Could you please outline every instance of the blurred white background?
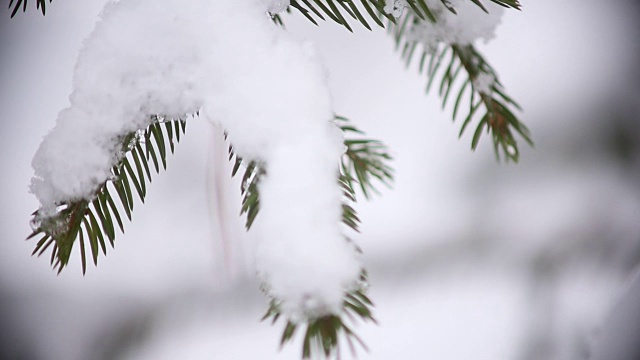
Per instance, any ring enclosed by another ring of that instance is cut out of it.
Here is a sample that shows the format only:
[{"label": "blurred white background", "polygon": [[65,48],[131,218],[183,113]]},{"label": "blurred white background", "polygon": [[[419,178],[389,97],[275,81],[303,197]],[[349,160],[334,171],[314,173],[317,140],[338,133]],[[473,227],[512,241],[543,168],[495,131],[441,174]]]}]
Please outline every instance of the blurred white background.
[{"label": "blurred white background", "polygon": [[[405,69],[383,29],[369,32],[356,26],[355,35],[327,22],[316,28],[297,14],[284,17],[288,30],[315,43],[327,65],[337,113],[345,115],[372,137],[383,140],[393,152],[396,183],[371,202],[359,202],[363,233],[356,238],[363,249],[379,326],[365,324],[356,328],[371,350],[358,353],[361,359],[520,359],[586,359],[601,335],[616,328],[603,326],[640,260],[640,136],[639,9],[635,1],[562,0],[523,1],[523,12],[507,11],[493,43],[479,45],[511,95],[525,108],[521,116],[532,131],[536,149],[524,147],[520,164],[497,164],[487,137],[475,153],[470,152],[470,133],[458,140],[459,123],[451,124],[449,109],[442,111],[435,93],[424,96],[425,79],[414,69]],[[125,225],[126,235],[118,236],[115,247],[82,277],[78,257],[57,277],[46,258],[29,257],[35,243],[22,241],[29,233],[29,214],[37,208],[37,200],[28,193],[32,158],[42,137],[53,127],[58,112],[68,105],[74,62],[83,39],[89,34],[105,1],[56,1],[49,6],[45,18],[33,9],[10,20],[6,3],[0,11],[0,170],[0,358],[46,360],[159,359],[299,359],[299,343],[277,351],[282,325],[258,322],[267,307],[251,274],[225,275],[217,230],[210,220],[208,179],[211,130],[206,122],[191,121],[175,155],[169,158],[167,172],[155,177],[144,205],[136,205],[133,222]],[[240,254],[233,265],[243,268]]]}]

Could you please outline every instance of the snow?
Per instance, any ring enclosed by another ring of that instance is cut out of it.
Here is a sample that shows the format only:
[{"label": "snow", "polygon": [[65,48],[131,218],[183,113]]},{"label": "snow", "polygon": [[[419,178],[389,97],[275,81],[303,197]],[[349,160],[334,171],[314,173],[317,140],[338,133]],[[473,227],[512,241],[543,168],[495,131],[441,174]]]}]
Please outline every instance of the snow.
[{"label": "snow", "polygon": [[[507,11],[495,40],[483,51],[509,92],[524,106],[524,119],[536,136],[536,148],[525,152],[519,165],[495,165],[489,142],[472,154],[469,150],[470,137],[457,140],[458,125],[451,123],[450,112],[441,112],[437,94],[423,95],[424,78],[405,70],[385,31],[357,31],[355,36],[328,21],[318,28],[296,13],[284,18],[288,30],[312,37],[330,70],[335,109],[353,120],[372,137],[382,139],[394,151],[395,185],[371,202],[359,202],[357,210],[363,221],[359,238],[364,251],[378,326],[364,324],[354,329],[370,348],[369,354],[359,350],[357,359],[497,359],[536,358],[527,351],[549,343],[547,359],[585,359],[584,338],[609,333],[614,341],[633,334],[626,329],[609,328],[594,333],[596,318],[619,294],[619,283],[629,271],[617,254],[633,255],[638,243],[638,211],[620,205],[620,199],[638,204],[638,177],[600,149],[602,138],[615,124],[610,111],[624,106],[601,107],[610,96],[637,104],[637,87],[630,89],[637,60],[638,29],[632,1],[613,7],[601,1],[566,0],[528,2],[523,12]],[[36,200],[24,190],[32,174],[28,162],[59,110],[65,107],[80,41],[94,26],[99,1],[53,3],[45,18],[35,11],[14,17],[0,22],[0,37],[6,36],[1,53],[0,84],[5,85],[0,101],[5,123],[0,163],[6,171],[0,179],[3,202],[0,251],[0,289],[4,329],[0,354],[16,354],[19,348],[32,359],[64,360],[99,359],[97,348],[108,343],[109,335],[122,337],[136,352],[126,359],[300,359],[301,338],[277,351],[283,323],[258,322],[266,308],[255,284],[239,277],[242,289],[227,288],[218,283],[206,209],[208,198],[204,176],[210,127],[204,122],[191,122],[166,171],[153,180],[144,206],[140,206],[112,252],[82,278],[78,253],[74,252],[69,266],[58,276],[48,266],[48,258],[29,258],[35,242],[23,241]],[[521,274],[531,267],[519,254],[534,250],[550,253],[567,242],[567,235],[582,240],[573,251],[560,252],[555,261],[543,263],[542,270],[560,267],[561,282],[551,274],[536,281]],[[116,320],[135,321],[142,318],[150,330],[139,336],[113,324]],[[626,311],[639,302],[632,298],[619,314],[622,320],[634,320]],[[592,257],[602,246],[615,248],[597,260]],[[557,195],[578,188],[561,198],[561,211],[556,210]],[[603,23],[602,31],[593,31],[594,17]],[[570,286],[579,271],[581,286]],[[578,261],[594,264],[592,268],[575,266]],[[345,345],[342,359],[352,359]],[[201,306],[193,306],[193,298],[201,299]],[[602,359],[615,359],[607,352]],[[627,132],[637,134],[637,126]]]},{"label": "snow", "polygon": [[495,29],[500,23],[504,9],[492,2],[483,2],[488,12],[487,14],[478,6],[467,0],[454,0],[448,1],[450,7],[455,8],[456,14],[452,12],[439,0],[426,0],[426,4],[432,12],[437,21],[433,23],[429,19],[412,24],[407,33],[407,38],[412,41],[416,41],[422,44],[426,51],[435,51],[439,43],[466,45],[471,44],[478,40],[490,41],[495,35]]},{"label": "snow", "polygon": [[267,11],[271,14],[277,14],[282,12],[286,10],[290,3],[290,0],[263,0],[267,5]]},{"label": "snow", "polygon": [[401,17],[403,13],[405,8],[409,6],[406,0],[386,0],[385,6],[383,10],[388,14],[390,14],[395,18],[397,19]]},{"label": "snow", "polygon": [[200,110],[203,116],[226,130],[239,157],[261,161],[267,172],[259,186],[261,197],[261,213],[254,226],[257,268],[271,295],[281,301],[283,310],[293,319],[304,320],[309,314],[320,315],[339,312],[344,292],[356,283],[360,267],[355,257],[355,251],[340,234],[341,194],[336,182],[338,160],[344,150],[340,132],[332,122],[333,112],[324,69],[310,44],[297,41],[272,24],[266,11],[278,11],[286,2],[249,0],[237,1],[176,1],[127,0],[107,5],[100,21],[80,52],[75,70],[70,107],[60,112],[56,126],[44,139],[33,160],[35,172],[31,190],[38,198],[45,214],[53,214],[57,203],[67,200],[91,199],[98,186],[110,176],[110,169],[123,155],[119,151],[121,137],[147,125],[150,114],[160,114],[168,118],[181,118]]},{"label": "snow", "polygon": [[476,78],[472,80],[472,84],[475,90],[480,93],[489,95],[493,92],[492,87],[495,83],[495,78],[493,74],[491,74],[480,72],[476,77]]}]

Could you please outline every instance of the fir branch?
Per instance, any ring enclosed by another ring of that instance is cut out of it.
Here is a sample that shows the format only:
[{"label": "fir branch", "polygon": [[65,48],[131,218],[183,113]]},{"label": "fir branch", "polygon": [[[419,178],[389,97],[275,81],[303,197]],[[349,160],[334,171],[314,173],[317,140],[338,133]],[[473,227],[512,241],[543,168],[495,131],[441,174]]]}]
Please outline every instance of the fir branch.
[{"label": "fir branch", "polygon": [[[340,173],[338,177],[338,182],[347,201],[343,204],[343,222],[350,227],[357,231],[357,225],[359,221],[355,212],[348,203],[356,201],[356,193],[353,186],[356,182],[366,199],[370,198],[370,192],[378,193],[374,183],[374,179],[389,187],[393,179],[393,170],[387,163],[393,159],[381,141],[363,138],[352,138],[344,140],[346,150],[340,161]],[[240,168],[244,166],[244,171],[240,186],[242,201],[241,214],[247,214],[245,226],[248,231],[258,213],[260,205],[258,184],[262,176],[267,173],[264,164],[254,160],[246,161],[236,154],[231,144],[228,149],[230,161],[234,161],[234,166],[232,170],[232,176],[236,176]],[[349,133],[364,135],[364,133],[351,125],[346,117],[335,116],[335,121],[345,135]]]},{"label": "fir branch", "polygon": [[[452,50],[471,80],[472,89],[469,105],[471,109],[477,108],[473,101],[475,94],[479,97],[485,112],[476,127],[471,146],[474,151],[477,147],[480,135],[484,129],[491,134],[496,156],[499,160],[501,150],[506,160],[512,160],[516,163],[519,159],[519,150],[517,142],[514,136],[514,131],[531,146],[533,146],[530,131],[513,113],[514,109],[521,110],[520,106],[510,97],[506,93],[495,72],[472,45],[465,46],[451,45]],[[476,88],[473,81],[484,75],[488,75],[495,80],[487,91]],[[463,123],[459,136],[463,134],[465,128],[474,117],[474,111],[470,111]],[[461,98],[465,89],[461,88],[456,100]],[[447,82],[447,94],[450,89],[453,80]],[[447,99],[446,94],[443,99],[443,108],[448,100]],[[454,106],[454,114],[456,114],[459,101]]]},{"label": "fir branch", "polygon": [[[476,149],[482,135],[485,131],[491,135],[495,155],[498,160],[502,157],[508,161],[518,162],[520,154],[516,134],[531,146],[533,145],[529,130],[514,114],[520,107],[506,92],[495,71],[473,45],[441,44],[434,48],[430,45],[421,44],[419,40],[410,35],[411,28],[420,24],[422,20],[411,12],[406,12],[397,23],[389,23],[389,30],[395,41],[396,47],[405,63],[406,67],[410,67],[412,62],[417,56],[417,49],[421,47],[417,71],[427,77],[426,92],[431,90],[437,79],[439,79],[437,90],[442,102],[442,109],[453,102],[452,117],[454,122],[462,109],[468,109],[464,117],[459,134],[460,138],[470,124],[477,121],[471,144],[472,151]],[[491,83],[482,85],[479,80],[483,78],[491,79]],[[462,106],[465,97],[469,102],[467,107]]]},{"label": "fir branch", "polygon": [[[376,322],[371,310],[373,304],[366,295],[367,284],[366,271],[362,268],[360,280],[356,287],[346,292],[343,302],[342,314],[338,315],[329,315],[308,319],[305,324],[298,324],[287,320],[281,340],[281,346],[291,341],[296,330],[301,327],[306,327],[302,352],[303,358],[309,358],[313,354],[319,352],[327,356],[339,351],[340,339],[344,337],[351,351],[355,353],[354,341],[367,350],[365,343],[353,332],[343,315],[353,322],[359,317],[363,320]],[[343,192],[342,223],[357,232],[360,221],[355,210],[351,205],[356,202],[356,192],[353,184],[358,183],[363,194],[368,198],[371,192],[375,192],[374,179],[388,186],[393,180],[393,169],[386,163],[393,159],[387,152],[386,148],[380,141],[362,138],[344,139],[346,150],[340,162],[340,171],[338,177],[338,184]],[[241,166],[245,168],[241,183],[242,206],[240,214],[247,214],[246,229],[250,229],[260,209],[259,181],[267,172],[263,164],[256,161],[246,161],[235,154],[233,146],[229,145],[229,161],[235,161],[231,176],[236,176]],[[268,311],[262,320],[271,319],[273,325],[281,316],[280,300],[272,297]],[[345,135],[350,133],[364,135],[361,131],[349,124],[349,120],[340,116],[335,116],[335,121]],[[349,238],[345,236],[345,241],[352,242]],[[268,290],[264,291],[269,297]]]},{"label": "fir branch", "polygon": [[[370,192],[378,192],[372,182],[372,178],[376,179],[381,183],[388,186],[393,179],[393,169],[387,164],[392,158],[387,152],[386,147],[381,141],[369,139],[355,138],[351,139],[345,139],[346,150],[341,162],[341,170],[342,176],[351,188],[354,181],[358,183],[363,194],[366,198],[370,197]],[[336,120],[344,134],[351,133],[361,135],[365,134],[347,123],[348,119],[336,115]]]},{"label": "fir branch", "polygon": [[[146,129],[129,133],[120,139],[119,160],[111,169],[112,176],[95,188],[93,199],[82,199],[65,201],[59,204],[54,215],[44,215],[41,210],[34,211],[31,223],[33,232],[27,239],[42,235],[37,243],[32,255],[41,255],[53,245],[51,252],[51,265],[60,272],[67,265],[74,245],[79,242],[82,270],[85,274],[87,259],[86,250],[90,249],[92,262],[97,265],[99,253],[107,254],[106,238],[113,249],[116,235],[116,223],[120,232],[124,234],[124,227],[120,212],[122,208],[130,221],[134,203],[134,191],[143,203],[146,195],[146,183],[152,181],[149,162],[153,162],[157,174],[159,170],[158,157],[166,169],[167,145],[173,154],[175,142],[180,142],[180,134],[186,131],[186,119],[169,119],[155,115],[150,117],[149,124]],[[115,204],[119,199],[119,207]]]},{"label": "fir branch", "polygon": [[352,32],[353,30],[347,19],[351,18],[369,30],[372,30],[370,23],[374,23],[381,27],[385,27],[381,19],[386,17],[388,20],[393,21],[393,17],[384,12],[384,0],[360,0],[359,2],[355,0],[291,0],[290,7],[295,9],[311,22],[318,26],[318,20],[325,21],[329,19],[343,26],[348,30]]},{"label": "fir branch", "polygon": [[[370,23],[374,23],[378,26],[384,28],[384,18],[391,23],[396,23],[396,19],[384,10],[387,5],[385,0],[291,0],[290,5],[287,9],[288,13],[292,7],[314,24],[318,26],[318,20],[325,21],[327,18],[343,26],[349,31],[353,30],[347,19],[351,19],[359,23],[367,29],[372,30]],[[407,4],[413,13],[421,19],[436,22],[436,19],[425,0],[406,0]],[[520,4],[518,0],[489,0],[504,7],[509,8],[520,9]],[[455,13],[455,8],[452,7],[447,0],[441,0],[448,10]],[[484,5],[478,0],[468,0],[476,5],[486,12]]]},{"label": "fir branch", "polygon": [[[364,342],[352,329],[352,323],[357,324],[357,317],[366,322],[370,321],[377,324],[376,320],[373,316],[371,309],[374,305],[366,295],[367,283],[366,272],[362,270],[359,287],[347,293],[344,298],[342,305],[342,315],[327,315],[310,319],[305,323],[297,323],[287,320],[284,328],[280,343],[281,347],[292,341],[296,331],[300,328],[304,328],[304,334],[302,348],[302,359],[312,358],[314,354],[322,354],[327,358],[334,354],[339,355],[341,343],[340,339],[344,338],[353,356],[357,356],[355,342],[367,352],[368,348]],[[273,326],[280,318],[282,313],[277,299],[271,299],[269,307],[261,321],[270,320]]]},{"label": "fir branch", "polygon": [[[469,100],[468,110],[464,118],[459,134],[460,138],[469,124],[477,121],[471,144],[472,151],[476,149],[482,135],[485,131],[490,134],[498,161],[502,156],[508,161],[518,162],[520,153],[516,136],[520,137],[532,147],[533,144],[529,130],[514,113],[520,109],[519,105],[507,94],[496,73],[484,58],[472,45],[440,44],[437,48],[422,47],[418,68],[420,73],[426,75],[427,79],[426,91],[430,90],[436,79],[440,79],[438,89],[443,108],[453,100],[453,121],[458,117],[465,94]],[[394,39],[405,65],[409,67],[420,46],[419,41],[407,35],[411,28],[425,21],[437,22],[436,16],[424,0],[407,0],[408,9],[397,19],[385,13],[385,0],[361,0],[359,5],[353,0],[292,0],[290,5],[318,26],[316,19],[324,20],[328,18],[352,31],[345,18],[351,17],[371,31],[371,28],[364,15],[381,27],[386,27],[382,20],[386,19],[387,29]],[[503,7],[520,10],[521,6],[518,0],[489,0]],[[478,88],[476,80],[487,75],[495,80],[487,89]],[[441,1],[452,14],[457,11],[445,0]],[[485,11],[486,9],[480,0],[469,0]],[[462,82],[458,81],[463,73],[465,78]],[[366,11],[358,11],[359,6],[363,7]]]}]

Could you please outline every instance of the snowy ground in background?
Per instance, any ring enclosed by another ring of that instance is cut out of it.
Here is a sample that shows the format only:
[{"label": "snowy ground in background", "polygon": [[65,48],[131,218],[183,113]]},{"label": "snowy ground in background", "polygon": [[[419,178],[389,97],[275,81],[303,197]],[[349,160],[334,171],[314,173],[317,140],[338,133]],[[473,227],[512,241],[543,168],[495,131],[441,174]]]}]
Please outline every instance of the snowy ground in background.
[{"label": "snowy ground in background", "polygon": [[[524,119],[534,134],[536,149],[525,149],[520,165],[496,165],[486,139],[476,154],[469,151],[470,136],[457,140],[458,124],[451,125],[448,112],[441,113],[437,98],[423,96],[424,80],[403,68],[385,33],[356,30],[355,36],[327,23],[316,29],[298,16],[284,19],[290,29],[315,42],[331,72],[331,83],[337,112],[350,118],[371,136],[385,141],[395,154],[396,185],[368,204],[361,203],[362,235],[358,237],[371,273],[372,293],[380,326],[364,325],[357,329],[372,350],[362,359],[582,359],[601,321],[616,298],[637,254],[640,235],[640,196],[637,155],[634,173],[613,157],[606,143],[618,111],[625,106],[637,114],[637,24],[627,6],[612,7],[600,1],[524,2],[524,12],[507,12],[494,42],[482,48],[508,90],[525,108]],[[186,137],[168,163],[168,171],[155,179],[144,206],[136,205],[134,219],[109,255],[82,277],[77,259],[58,277],[48,267],[48,260],[28,257],[34,244],[21,241],[28,232],[28,219],[38,202],[27,192],[31,159],[43,135],[52,127],[58,111],[67,105],[72,70],[79,44],[90,30],[103,1],[79,4],[53,3],[44,19],[33,11],[8,22],[5,10],[0,21],[0,114],[3,124],[0,228],[0,317],[4,317],[1,344],[9,355],[21,351],[36,359],[60,360],[114,358],[114,354],[86,355],[90,351],[133,343],[122,359],[297,359],[297,345],[276,351],[281,327],[258,322],[266,307],[253,281],[242,278],[234,284],[222,276],[207,207],[206,165],[210,130],[206,124],[189,123]]]}]

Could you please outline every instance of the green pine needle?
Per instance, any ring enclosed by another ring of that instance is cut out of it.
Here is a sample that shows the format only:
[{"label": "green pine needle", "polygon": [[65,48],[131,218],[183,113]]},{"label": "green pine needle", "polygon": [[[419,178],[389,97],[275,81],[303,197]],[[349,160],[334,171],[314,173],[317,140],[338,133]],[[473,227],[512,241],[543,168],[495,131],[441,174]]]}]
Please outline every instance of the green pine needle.
[{"label": "green pine needle", "polygon": [[[371,311],[373,304],[367,296],[365,288],[357,288],[346,293],[343,302],[343,309],[340,315],[331,314],[309,319],[304,323],[294,323],[287,320],[282,334],[280,343],[281,347],[292,341],[296,331],[300,328],[305,328],[302,347],[302,359],[316,358],[315,354],[321,354],[327,358],[333,355],[339,355],[342,339],[346,342],[353,356],[357,356],[354,341],[367,352],[368,348],[361,338],[351,329],[350,324],[357,324],[357,318],[365,322],[377,323]],[[271,299],[269,308],[261,320],[271,320],[272,325],[276,323],[281,316],[281,310],[277,299]],[[360,280],[362,284],[366,284],[366,272],[362,271]]]},{"label": "green pine needle", "polygon": [[[369,19],[381,27],[385,27],[382,19],[386,18],[387,27],[406,66],[410,66],[415,56],[419,54],[419,72],[427,76],[427,93],[439,78],[438,94],[442,101],[442,109],[453,102],[453,120],[461,113],[463,100],[469,99],[468,111],[460,131],[460,137],[468,125],[478,119],[472,140],[472,150],[476,149],[482,136],[485,132],[490,134],[497,159],[503,158],[507,161],[518,162],[520,153],[517,136],[533,147],[530,131],[514,114],[514,109],[520,110],[519,105],[507,95],[495,72],[478,51],[471,45],[441,45],[436,49],[424,49],[417,51],[420,45],[406,36],[408,29],[425,21],[438,22],[437,18],[424,0],[407,0],[408,8],[400,18],[396,19],[384,12],[385,2],[381,0],[360,0],[360,5],[354,0],[292,0],[291,5],[309,20],[318,26],[318,21],[329,19],[353,31],[346,18],[351,18],[371,31]],[[480,93],[473,85],[473,80],[482,74],[492,75],[496,81],[491,87],[491,93]],[[518,0],[489,0],[506,8],[520,10],[521,6]],[[486,12],[486,8],[480,0],[469,0]],[[447,1],[441,0],[446,8],[455,14],[455,10]],[[355,171],[355,178],[362,184],[362,179],[358,175],[366,174]],[[381,178],[385,175],[383,169],[377,169]],[[368,191],[362,187],[364,195],[368,198]]]},{"label": "green pine needle", "polygon": [[[471,144],[472,151],[476,149],[483,134],[488,133],[493,142],[496,159],[518,162],[520,153],[517,136],[533,147],[530,131],[514,114],[515,110],[521,110],[520,106],[508,95],[498,79],[498,75],[473,45],[440,44],[436,49],[421,48],[418,71],[427,77],[426,91],[429,92],[438,80],[437,92],[442,101],[442,109],[453,103],[453,120],[455,121],[464,108],[462,105],[466,98],[469,102],[468,111],[460,129],[460,137],[472,122],[477,121]],[[422,21],[416,12],[405,12],[402,18],[395,22],[389,22],[388,27],[396,42],[396,49],[400,51],[403,60],[408,67],[416,54],[417,41],[407,39],[406,33],[410,27],[418,24]],[[474,88],[474,80],[480,76],[490,76],[495,80],[488,91]],[[520,4],[515,1],[496,1],[501,5],[518,9]]]},{"label": "green pine needle", "polygon": [[[347,138],[344,142],[346,150],[340,162],[338,184],[342,190],[344,197],[342,205],[342,223],[354,231],[358,231],[360,220],[351,204],[356,202],[356,193],[354,185],[358,184],[364,196],[369,199],[371,193],[377,191],[374,185],[376,181],[389,186],[393,180],[393,169],[387,164],[392,158],[388,153],[386,148],[380,141],[362,138],[364,133],[350,124],[348,119],[337,115],[334,120],[345,135],[356,134],[360,137],[351,139]],[[310,358],[313,354],[320,353],[327,357],[339,351],[340,339],[344,338],[352,352],[355,353],[354,339],[362,348],[367,349],[364,343],[346,323],[345,317],[353,321],[357,318],[376,323],[371,311],[373,304],[366,295],[363,287],[346,292],[343,304],[343,314],[325,316],[308,320],[305,324],[297,324],[287,321],[281,338],[281,346],[291,341],[298,328],[306,326],[302,354],[303,358]],[[245,168],[241,183],[242,206],[241,213],[247,215],[245,226],[249,231],[260,209],[259,185],[260,180],[267,172],[265,165],[257,162],[244,160],[234,153],[233,146],[229,146],[229,160],[235,162],[231,175],[236,175],[240,167]],[[262,320],[270,319],[274,324],[281,316],[278,299],[271,299],[271,305]],[[366,273],[363,269],[359,283],[366,284]],[[344,241],[351,241],[347,237]]]},{"label": "green pine needle", "polygon": [[[130,221],[134,203],[133,189],[143,204],[147,191],[146,183],[151,181],[151,174],[148,162],[153,161],[156,171],[159,172],[158,157],[154,148],[157,148],[162,165],[166,168],[167,144],[173,153],[174,142],[179,142],[179,134],[185,132],[185,120],[166,119],[160,116],[151,116],[149,126],[142,131],[132,132],[122,137],[120,148],[122,154],[117,164],[112,167],[112,177],[95,188],[94,197],[91,201],[84,199],[64,202],[59,205],[55,215],[45,217],[39,210],[33,213],[32,225],[33,231],[27,240],[43,233],[32,254],[40,256],[52,245],[51,264],[60,272],[68,263],[71,252],[78,239],[83,274],[86,273],[86,250],[91,250],[91,258],[96,266],[100,251],[106,256],[107,250],[105,238],[113,248],[116,235],[116,222],[121,233],[125,233],[120,211],[124,210]],[[115,189],[121,205],[117,206],[113,199],[112,190]],[[146,146],[146,154],[142,149],[142,142]],[[88,249],[85,243],[85,238],[88,242]],[[165,124],[164,130],[160,124]],[[111,190],[107,185],[111,183]]]}]

